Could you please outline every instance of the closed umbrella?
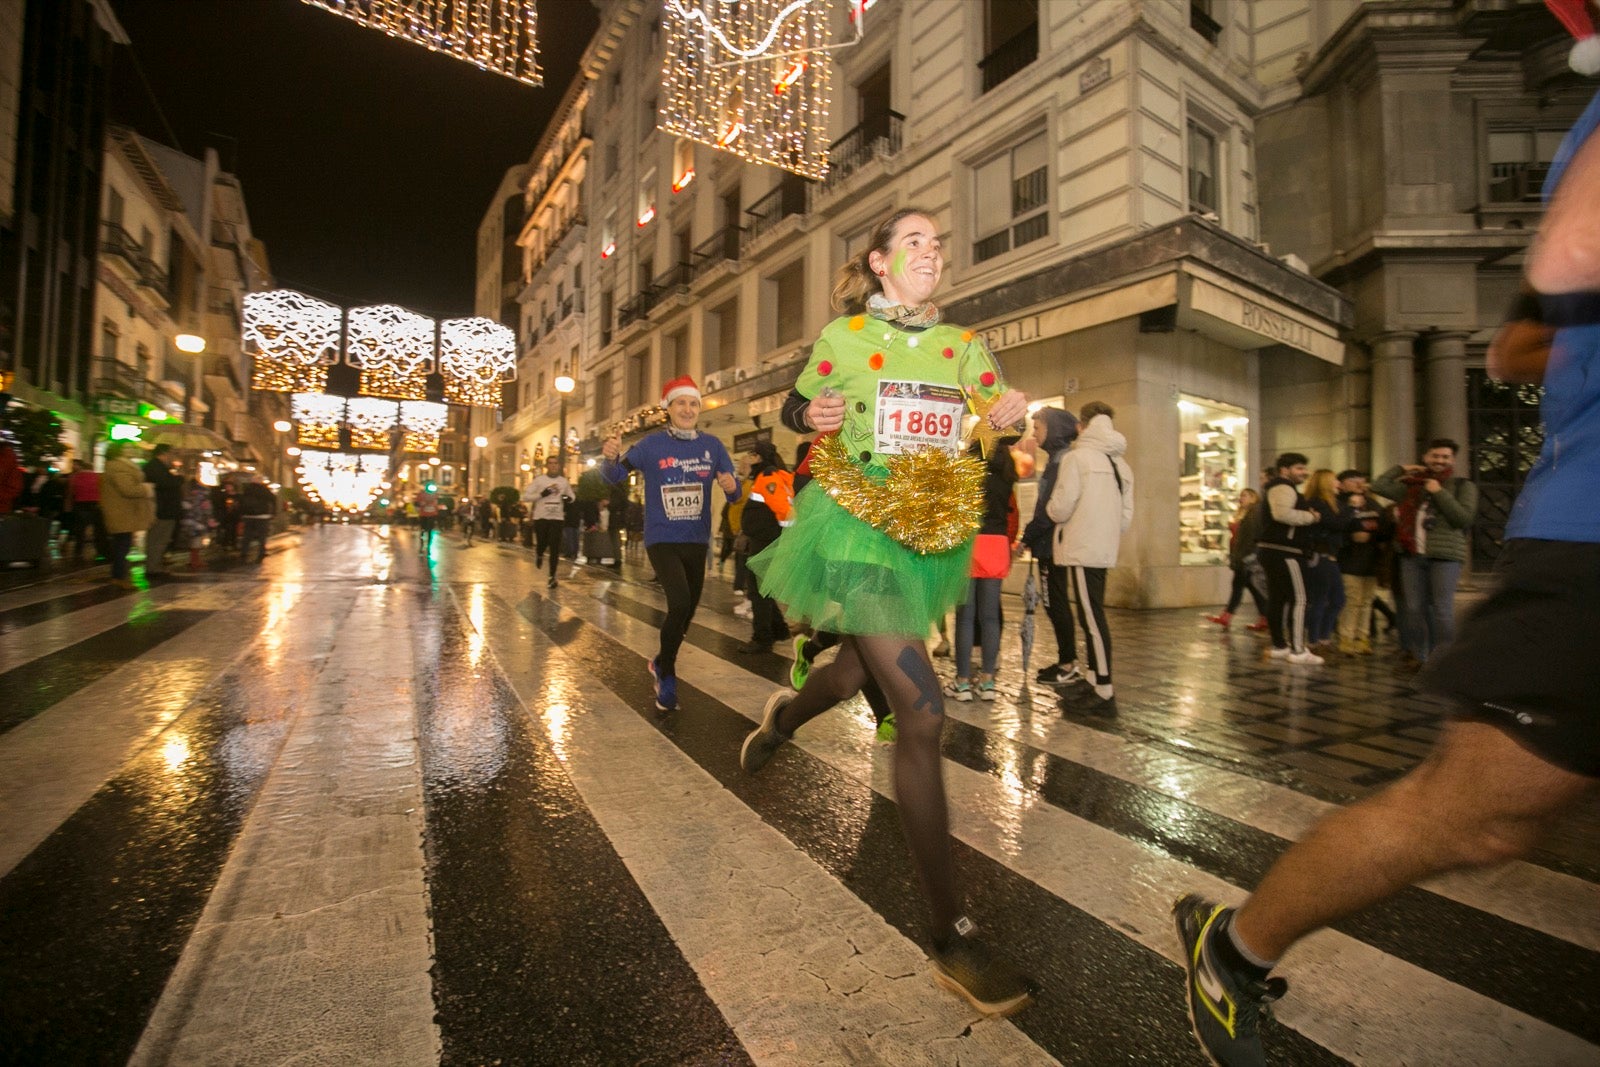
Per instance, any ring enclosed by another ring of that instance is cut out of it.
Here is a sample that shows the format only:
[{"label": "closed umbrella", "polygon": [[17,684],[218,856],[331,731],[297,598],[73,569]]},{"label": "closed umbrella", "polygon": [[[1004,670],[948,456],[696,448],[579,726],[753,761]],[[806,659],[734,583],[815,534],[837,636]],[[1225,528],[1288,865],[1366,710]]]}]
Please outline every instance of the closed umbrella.
[{"label": "closed umbrella", "polygon": [[152,445],[166,445],[182,451],[210,451],[225,452],[231,448],[231,442],[219,434],[205,427],[191,424],[174,424],[161,426],[143,439]]},{"label": "closed umbrella", "polygon": [[1022,595],[1024,615],[1021,625],[1022,665],[1022,688],[1027,689],[1031,676],[1029,662],[1034,641],[1035,631],[1035,612],[1039,600],[1035,564],[1031,559]]}]

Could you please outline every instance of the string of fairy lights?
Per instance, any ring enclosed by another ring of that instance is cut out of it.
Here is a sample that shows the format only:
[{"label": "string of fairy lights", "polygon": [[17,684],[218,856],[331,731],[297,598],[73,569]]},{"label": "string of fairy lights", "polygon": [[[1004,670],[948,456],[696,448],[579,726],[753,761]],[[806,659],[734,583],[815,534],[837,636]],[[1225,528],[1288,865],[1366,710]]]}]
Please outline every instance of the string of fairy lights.
[{"label": "string of fairy lights", "polygon": [[[479,317],[437,321],[391,304],[344,309],[289,289],[250,293],[244,297],[242,335],[254,359],[253,388],[289,394],[297,446],[303,449],[297,473],[307,494],[337,508],[363,508],[387,485],[392,451],[437,453],[450,405],[497,407],[502,385],[515,379],[515,334],[507,326]],[[360,373],[358,395],[347,397],[327,393],[329,369],[342,360]],[[444,402],[427,400],[430,376],[441,377]]]},{"label": "string of fairy lights", "polygon": [[537,46],[537,13],[535,0],[303,0],[309,4],[384,33],[535,87],[543,85]]},{"label": "string of fairy lights", "polygon": [[[750,162],[775,166],[811,178],[823,178],[828,168],[828,116],[832,95],[830,51],[860,42],[869,0],[848,0],[844,6],[829,0],[744,0],[736,5],[712,0],[665,0],[666,54],[662,76],[660,128],[731,153]],[[851,36],[839,32],[838,11],[847,10]]]}]

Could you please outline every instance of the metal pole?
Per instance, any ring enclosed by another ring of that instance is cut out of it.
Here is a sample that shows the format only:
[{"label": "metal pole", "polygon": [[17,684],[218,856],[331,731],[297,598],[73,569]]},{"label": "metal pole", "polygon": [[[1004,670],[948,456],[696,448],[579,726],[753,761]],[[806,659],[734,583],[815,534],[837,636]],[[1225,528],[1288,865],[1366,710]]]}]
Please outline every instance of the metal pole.
[{"label": "metal pole", "polygon": [[561,462],[561,472],[564,477],[567,473],[567,458],[565,448],[565,437],[567,413],[567,394],[562,392],[560,404],[559,429],[557,446],[559,450],[558,455]]}]

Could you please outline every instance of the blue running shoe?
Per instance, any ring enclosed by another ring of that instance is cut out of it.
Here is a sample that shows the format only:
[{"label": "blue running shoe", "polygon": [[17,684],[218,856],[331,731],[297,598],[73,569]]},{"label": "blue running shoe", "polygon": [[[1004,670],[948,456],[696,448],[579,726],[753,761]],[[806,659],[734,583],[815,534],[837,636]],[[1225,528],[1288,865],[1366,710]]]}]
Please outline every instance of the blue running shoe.
[{"label": "blue running shoe", "polygon": [[655,705],[658,710],[663,712],[676,710],[678,706],[676,691],[676,677],[670,676],[660,677],[656,696]]}]

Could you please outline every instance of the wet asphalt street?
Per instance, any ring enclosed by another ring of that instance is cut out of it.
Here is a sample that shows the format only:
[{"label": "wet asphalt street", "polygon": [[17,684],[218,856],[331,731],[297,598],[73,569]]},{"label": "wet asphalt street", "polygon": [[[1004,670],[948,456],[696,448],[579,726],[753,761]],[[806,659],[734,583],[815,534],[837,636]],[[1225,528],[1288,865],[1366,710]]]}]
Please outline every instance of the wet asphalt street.
[{"label": "wet asphalt street", "polygon": [[[1043,987],[1037,1003],[1010,1020],[984,1020],[931,982],[922,941],[923,908],[900,833],[888,757],[860,700],[811,724],[756,778],[740,772],[737,749],[790,660],[735,651],[748,634],[726,580],[713,575],[679,662],[681,709],[655,713],[646,671],[665,603],[639,560],[613,571],[564,563],[554,591],[525,549],[440,538],[424,558],[414,531],[332,525],[289,532],[260,568],[227,566],[126,593],[100,582],[104,569],[0,581],[0,1064],[1201,1064],[1185,1016],[1169,902],[1191,888],[1234,901],[1319,814],[1392,781],[1428,750],[1440,713],[1383,654],[1304,669],[1265,660],[1259,635],[1218,631],[1193,611],[1111,612],[1120,714],[1113,720],[1058,713],[1051,691],[1020,686],[1019,603],[1009,597],[998,702],[949,703],[944,770],[970,916]],[[1291,988],[1264,1030],[1271,1062],[1282,1064],[1600,1064],[1600,818],[1590,805],[1533,858],[1488,874],[1445,877],[1296,947],[1281,969]],[[1041,612],[1036,668],[1054,647]]]}]

